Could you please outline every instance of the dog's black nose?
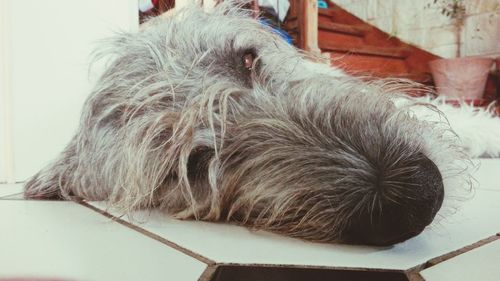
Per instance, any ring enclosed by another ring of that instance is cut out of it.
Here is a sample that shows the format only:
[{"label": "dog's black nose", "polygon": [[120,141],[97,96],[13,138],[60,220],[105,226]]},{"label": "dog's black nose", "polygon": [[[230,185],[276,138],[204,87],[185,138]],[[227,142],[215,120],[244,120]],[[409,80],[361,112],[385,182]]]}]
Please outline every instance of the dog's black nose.
[{"label": "dog's black nose", "polygon": [[384,172],[373,193],[368,195],[373,202],[361,207],[359,212],[353,214],[349,225],[342,234],[343,240],[348,243],[386,246],[391,245],[404,241],[421,233],[427,225],[431,223],[442,204],[444,196],[444,189],[441,175],[436,165],[428,158],[420,154],[415,162],[407,168],[401,167],[392,171]]}]

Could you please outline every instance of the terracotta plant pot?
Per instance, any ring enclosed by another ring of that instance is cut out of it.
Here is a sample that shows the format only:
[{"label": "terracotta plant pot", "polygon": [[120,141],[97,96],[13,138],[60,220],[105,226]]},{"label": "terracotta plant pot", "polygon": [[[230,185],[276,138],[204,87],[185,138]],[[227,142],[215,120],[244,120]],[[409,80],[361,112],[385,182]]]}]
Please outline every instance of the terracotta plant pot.
[{"label": "terracotta plant pot", "polygon": [[454,59],[440,59],[429,62],[430,67],[439,96],[440,95],[453,98],[473,100],[482,98],[488,75],[494,60],[487,58],[456,58]]}]

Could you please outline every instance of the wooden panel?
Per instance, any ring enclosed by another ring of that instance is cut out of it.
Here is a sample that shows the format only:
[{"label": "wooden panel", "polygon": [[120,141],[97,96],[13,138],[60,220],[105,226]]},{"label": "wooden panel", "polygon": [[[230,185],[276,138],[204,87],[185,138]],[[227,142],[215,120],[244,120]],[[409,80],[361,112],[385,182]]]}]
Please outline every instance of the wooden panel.
[{"label": "wooden panel", "polygon": [[396,75],[409,72],[404,60],[377,56],[368,56],[339,53],[330,53],[331,60],[332,64],[343,69],[352,74],[369,74],[381,76]]},{"label": "wooden panel", "polygon": [[320,17],[330,18],[331,19],[333,15],[333,10],[331,9],[318,9],[318,13]]},{"label": "wooden panel", "polygon": [[325,9],[319,9],[318,18],[319,21],[328,21],[332,22],[332,18],[329,14],[325,15],[325,14],[321,12],[324,11],[329,11]]},{"label": "wooden panel", "polygon": [[404,59],[410,55],[410,50],[406,48],[402,47],[382,47],[366,45],[360,45],[352,44],[341,42],[320,42],[319,47],[323,50],[327,50],[339,52],[360,54],[367,55],[394,58]]},{"label": "wooden panel", "polygon": [[300,35],[299,38],[299,47],[307,51],[315,53],[320,53],[318,46],[318,9],[316,0],[302,0],[304,1],[299,1],[301,9],[298,9],[299,12],[297,16],[298,18],[298,30]]},{"label": "wooden panel", "polygon": [[335,32],[352,35],[354,36],[363,37],[370,29],[370,28],[362,26],[354,26],[336,23],[332,22],[328,22],[323,20],[319,20],[318,27],[321,30],[329,31],[331,32]]},{"label": "wooden panel", "polygon": [[[357,46],[361,47],[365,44],[363,38],[356,36],[348,35],[350,34],[336,33],[332,32],[323,30],[319,30],[318,33],[319,42],[341,42],[344,44],[349,44],[349,46]],[[323,48],[324,44],[320,43],[320,47]],[[334,44],[336,43],[331,43]]]},{"label": "wooden panel", "polygon": [[365,22],[358,18],[342,9],[338,6],[335,5],[335,6],[331,8],[326,11],[321,10],[320,12],[322,12],[324,16],[328,16],[335,22],[353,25],[362,24]]}]

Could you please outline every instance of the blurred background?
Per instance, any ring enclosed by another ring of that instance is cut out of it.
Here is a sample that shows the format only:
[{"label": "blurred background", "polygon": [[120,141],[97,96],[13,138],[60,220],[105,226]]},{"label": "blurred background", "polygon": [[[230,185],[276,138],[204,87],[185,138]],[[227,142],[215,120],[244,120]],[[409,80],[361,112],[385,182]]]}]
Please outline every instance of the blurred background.
[{"label": "blurred background", "polygon": [[[450,101],[464,101],[479,106],[484,106],[499,98],[500,32],[500,0],[426,0],[422,1],[402,0],[255,0],[247,6],[263,17],[263,24],[270,25],[281,33],[284,39],[300,48],[317,53],[331,60],[332,65],[342,68],[350,74],[373,77],[398,77],[412,80],[437,88],[438,94],[459,84],[472,85],[467,79],[479,72],[483,75],[482,84],[469,87],[472,93],[466,93],[461,89],[451,91]],[[89,72],[91,53],[100,40],[118,31],[137,31],[140,23],[151,17],[157,16],[173,8],[177,9],[188,4],[190,0],[58,0],[36,1],[0,0],[0,182],[10,183],[24,181],[57,155],[70,139],[78,124],[82,103],[90,92],[92,83],[102,68],[98,65]],[[459,63],[467,62],[466,67],[452,66],[450,61],[443,62],[449,71],[456,69],[474,69],[456,82],[443,81],[449,85],[439,86],[443,79],[432,74],[432,62],[443,58],[452,59],[460,58]],[[209,11],[218,0],[199,1]],[[483,71],[469,64],[470,59],[480,59]]]}]

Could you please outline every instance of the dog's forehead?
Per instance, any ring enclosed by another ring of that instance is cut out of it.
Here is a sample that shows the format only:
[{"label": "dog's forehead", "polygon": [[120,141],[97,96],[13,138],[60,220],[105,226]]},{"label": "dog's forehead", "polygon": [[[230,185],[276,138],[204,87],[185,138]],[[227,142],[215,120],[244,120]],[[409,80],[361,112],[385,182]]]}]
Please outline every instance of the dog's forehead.
[{"label": "dog's forehead", "polygon": [[190,44],[207,44],[207,47],[216,48],[218,46],[225,47],[229,44],[236,49],[252,47],[256,49],[262,48],[276,41],[281,41],[281,38],[272,33],[271,29],[261,24],[258,19],[251,17],[249,13],[236,8],[232,8],[230,13],[222,11],[206,12],[199,8],[193,7],[189,7],[178,12],[174,13],[166,19],[166,24],[171,27],[169,36],[174,36],[176,40],[190,42]]}]

